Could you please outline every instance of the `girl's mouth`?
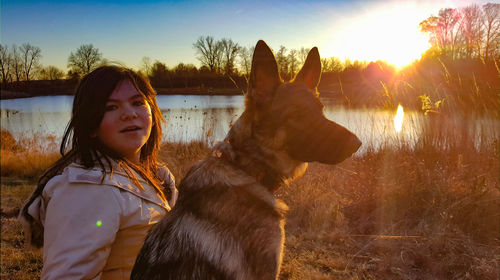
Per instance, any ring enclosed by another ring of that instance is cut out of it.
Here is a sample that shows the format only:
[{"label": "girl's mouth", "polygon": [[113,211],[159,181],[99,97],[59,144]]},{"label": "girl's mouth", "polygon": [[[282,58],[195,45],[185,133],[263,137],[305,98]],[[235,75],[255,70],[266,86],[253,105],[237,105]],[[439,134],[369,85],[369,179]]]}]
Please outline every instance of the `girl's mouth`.
[{"label": "girl's mouth", "polygon": [[120,131],[120,133],[123,133],[136,131],[141,129],[140,127],[136,126],[129,126],[131,127],[126,127],[126,128]]}]

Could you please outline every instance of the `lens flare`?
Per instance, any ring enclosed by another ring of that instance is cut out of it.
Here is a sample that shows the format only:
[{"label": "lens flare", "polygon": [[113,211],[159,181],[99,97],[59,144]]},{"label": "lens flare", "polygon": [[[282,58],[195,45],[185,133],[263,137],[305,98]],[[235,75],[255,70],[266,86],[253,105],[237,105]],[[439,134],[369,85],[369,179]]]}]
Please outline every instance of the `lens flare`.
[{"label": "lens flare", "polygon": [[399,133],[402,129],[403,122],[404,116],[404,112],[403,108],[399,103],[398,106],[396,114],[394,118],[394,127],[396,132]]}]

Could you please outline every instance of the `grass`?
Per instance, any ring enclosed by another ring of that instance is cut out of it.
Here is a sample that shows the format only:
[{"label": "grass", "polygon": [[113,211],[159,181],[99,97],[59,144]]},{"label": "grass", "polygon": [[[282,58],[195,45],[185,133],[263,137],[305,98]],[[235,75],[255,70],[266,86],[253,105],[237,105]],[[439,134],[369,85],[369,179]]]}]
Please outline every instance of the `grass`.
[{"label": "grass", "polygon": [[31,137],[33,138],[23,137],[17,140],[7,131],[3,129],[1,131],[1,147],[0,168],[2,177],[14,177],[32,179],[36,180],[50,164],[54,162],[60,157],[58,153],[54,152],[56,144],[56,137],[51,136],[43,139],[39,136]]},{"label": "grass", "polygon": [[[498,139],[482,138],[479,144],[474,144],[475,132],[466,124],[453,129],[444,129],[450,124],[439,119],[447,116],[429,116],[430,121],[426,123],[421,136],[411,147],[405,144],[369,149],[364,154],[347,160],[336,166],[312,163],[305,176],[278,191],[277,195],[291,207],[287,219],[285,252],[280,279],[498,279],[500,275],[500,173],[500,143]],[[1,277],[8,279],[38,279],[42,264],[40,251],[26,250],[20,225],[14,220],[19,208],[34,186],[33,178],[53,160],[43,153],[30,152],[21,148],[19,143],[2,133],[1,234]],[[200,141],[187,144],[165,143],[160,158],[167,163],[178,181],[195,162],[209,154],[208,146]],[[9,153],[40,159],[29,171],[13,165],[16,161],[4,159],[4,154]],[[10,167],[6,172],[4,166]]]}]

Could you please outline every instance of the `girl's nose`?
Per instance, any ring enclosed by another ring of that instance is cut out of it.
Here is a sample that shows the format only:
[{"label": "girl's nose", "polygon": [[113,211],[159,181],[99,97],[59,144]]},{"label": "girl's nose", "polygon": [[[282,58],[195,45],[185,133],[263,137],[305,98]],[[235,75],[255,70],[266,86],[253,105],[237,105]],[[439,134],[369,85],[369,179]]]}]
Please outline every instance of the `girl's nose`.
[{"label": "girl's nose", "polygon": [[131,108],[124,108],[124,109],[120,117],[121,120],[126,120],[133,119],[137,118],[138,115],[137,115],[136,111]]}]

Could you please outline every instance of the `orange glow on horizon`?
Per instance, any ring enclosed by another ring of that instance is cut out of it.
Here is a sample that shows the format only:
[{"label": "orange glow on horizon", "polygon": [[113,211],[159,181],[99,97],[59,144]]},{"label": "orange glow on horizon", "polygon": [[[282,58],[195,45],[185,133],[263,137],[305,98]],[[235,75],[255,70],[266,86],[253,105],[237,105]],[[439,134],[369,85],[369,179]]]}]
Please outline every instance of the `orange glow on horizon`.
[{"label": "orange glow on horizon", "polygon": [[431,15],[426,9],[419,9],[420,6],[399,4],[392,4],[392,6],[372,10],[366,9],[364,14],[344,20],[334,28],[340,36],[336,35],[335,38],[323,38],[326,49],[323,53],[325,57],[335,56],[341,59],[348,58],[352,61],[357,60],[366,62],[381,60],[393,65],[399,69],[421,58],[421,56],[430,46],[428,35],[420,32],[419,27],[419,23]]}]

